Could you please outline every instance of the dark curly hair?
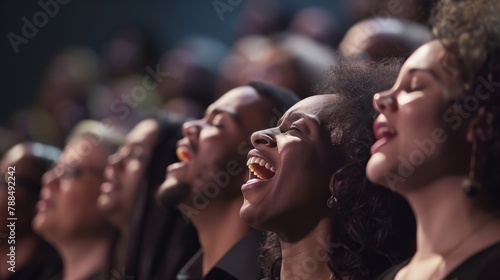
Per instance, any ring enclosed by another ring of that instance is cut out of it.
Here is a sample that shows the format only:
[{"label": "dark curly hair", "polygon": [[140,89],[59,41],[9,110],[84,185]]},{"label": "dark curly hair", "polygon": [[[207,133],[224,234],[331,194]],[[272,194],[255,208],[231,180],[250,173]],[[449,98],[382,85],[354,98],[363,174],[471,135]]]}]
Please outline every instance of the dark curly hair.
[{"label": "dark curly hair", "polygon": [[[492,199],[498,209],[500,209],[500,65],[500,2],[496,0],[464,0],[460,1],[442,0],[437,5],[432,18],[433,31],[435,38],[439,40],[447,51],[441,59],[441,63],[445,69],[453,69],[458,72],[458,78],[462,83],[462,91],[455,95],[450,105],[457,103],[464,103],[467,99],[473,98],[479,94],[488,98],[475,98],[479,103],[478,108],[484,107],[486,119],[480,124],[490,136],[478,142],[476,169],[477,179],[481,181],[483,189],[491,194]],[[477,110],[472,114],[476,114],[481,110]]]},{"label": "dark curly hair", "polygon": [[[366,179],[365,170],[370,154],[369,150],[374,141],[372,125],[376,115],[372,105],[372,97],[374,93],[386,90],[392,86],[400,69],[401,61],[387,60],[383,63],[363,63],[342,59],[328,70],[324,81],[315,87],[318,94],[334,94],[338,96],[334,107],[328,108],[333,112],[326,128],[330,132],[332,145],[338,148],[340,155],[335,159],[341,166],[332,172],[333,195],[337,200],[336,206],[332,209],[331,248],[328,264],[334,276],[338,279],[345,277],[352,279],[373,279],[392,265],[410,256],[414,251],[415,223],[411,210],[406,202],[398,195],[385,188],[374,185]],[[277,234],[268,232],[262,249],[261,262],[266,279],[279,279],[281,264],[281,249]]]}]

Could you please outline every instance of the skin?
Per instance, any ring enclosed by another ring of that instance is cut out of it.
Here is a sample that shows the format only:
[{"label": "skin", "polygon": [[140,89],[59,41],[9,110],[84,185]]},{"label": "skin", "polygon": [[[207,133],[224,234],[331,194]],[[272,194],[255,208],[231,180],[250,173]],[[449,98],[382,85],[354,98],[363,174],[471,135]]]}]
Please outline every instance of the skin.
[{"label": "skin", "polygon": [[[263,158],[277,169],[274,176],[268,180],[252,179],[242,186],[242,190],[245,200],[240,212],[242,219],[253,227],[276,232],[279,236],[283,254],[283,260],[281,274],[282,280],[298,274],[305,265],[304,260],[311,258],[316,259],[314,249],[319,249],[321,255],[328,256],[328,247],[321,247],[321,241],[326,242],[330,233],[331,213],[326,204],[327,199],[331,196],[329,188],[335,157],[330,138],[330,133],[326,127],[331,116],[331,110],[325,110],[339,98],[333,95],[319,95],[302,100],[285,113],[277,127],[257,132],[252,135],[252,143],[256,149],[249,152],[249,157],[256,156]],[[319,269],[307,275],[307,279],[327,279],[331,273],[326,264],[326,257],[319,262]]]},{"label": "skin", "polygon": [[[103,181],[102,173],[108,153],[106,149],[100,145],[96,145],[95,138],[88,136],[78,136],[70,141],[64,149],[57,167],[45,173],[42,180],[42,190],[37,207],[38,211],[33,221],[33,228],[58,250],[62,257],[64,265],[64,279],[81,279],[101,268],[106,261],[109,236],[111,229],[105,218],[96,208],[96,201],[99,194],[99,187]],[[58,177],[63,171],[67,172],[73,168],[82,169],[76,176],[66,175]]]},{"label": "skin", "polygon": [[[259,95],[252,87],[244,86],[230,91],[209,106],[203,119],[186,122],[183,127],[184,138],[178,142],[178,147],[186,147],[193,158],[188,162],[181,162],[169,166],[167,178],[162,190],[167,191],[170,186],[169,182],[173,180],[187,183],[191,190],[195,189],[200,192],[204,192],[204,187],[214,180],[210,174],[216,174],[222,171],[227,171],[227,163],[235,161],[238,167],[233,168],[236,174],[229,180],[228,187],[220,185],[222,193],[211,200],[230,200],[240,197],[239,188],[244,181],[246,174],[243,170],[246,160],[246,153],[249,146],[248,139],[252,132],[266,126],[270,119],[265,117],[270,113],[264,114],[272,110],[270,102]],[[191,192],[182,202],[195,207],[193,200],[195,193]]]},{"label": "skin", "polygon": [[[16,233],[16,269],[19,270],[30,258],[36,252],[36,247],[40,241],[39,237],[34,234],[31,228],[31,222],[35,213],[35,205],[38,199],[38,195],[35,191],[29,190],[29,186],[23,186],[22,182],[32,182],[29,184],[33,184],[42,179],[35,174],[41,174],[41,170],[35,170],[36,162],[31,149],[26,145],[20,144],[9,150],[0,161],[0,169],[3,174],[8,172],[10,167],[15,167],[15,171],[12,175],[16,178],[15,187],[15,216],[17,218],[15,231]],[[0,232],[4,233],[8,233],[7,225],[9,224],[7,220],[8,216],[7,205],[8,207],[8,185],[3,183],[4,178],[2,177],[2,182],[0,188],[0,200],[5,207],[5,211],[1,211],[0,216]],[[1,239],[0,248],[0,276],[3,278],[9,274],[7,261],[8,259],[6,255],[10,252],[10,244],[8,244],[7,239]]]},{"label": "skin", "polygon": [[[407,192],[418,189],[443,176],[452,176],[464,174],[468,167],[467,155],[456,151],[470,151],[464,136],[467,126],[463,125],[456,130],[452,129],[449,124],[443,117],[449,103],[459,92],[458,83],[454,77],[457,73],[447,74],[440,63],[440,58],[444,54],[440,42],[434,41],[419,48],[405,63],[393,88],[380,95],[394,98],[397,109],[393,111],[388,109],[383,111],[377,118],[377,122],[386,122],[397,131],[397,135],[387,143],[379,148],[376,153],[372,155],[367,167],[367,175],[370,180],[382,185],[388,185],[389,172],[396,175],[407,178],[403,185],[411,184],[413,188],[407,188]],[[409,176],[405,176],[404,172],[399,172],[400,156],[410,162],[411,153],[422,150],[415,142],[431,139],[435,146],[435,150],[424,158],[423,163],[415,167],[415,171]],[[443,136],[438,139],[447,139],[441,143],[432,140],[434,131],[442,131]],[[400,182],[398,181],[394,188],[399,188]],[[382,98],[379,102],[384,106]],[[450,162],[450,158],[457,159]]]},{"label": "skin", "polygon": [[[458,85],[462,84],[455,72],[443,69],[440,59],[445,50],[438,41],[433,41],[419,48],[407,61],[400,72],[400,76],[392,89],[374,98],[375,107],[381,114],[376,121],[388,123],[397,131],[397,135],[388,141],[382,139],[375,143],[372,149],[373,154],[366,168],[368,178],[372,181],[392,188],[406,198],[413,209],[417,222],[417,251],[408,265],[398,272],[396,279],[441,279],[472,255],[493,244],[500,241],[500,220],[486,192],[481,192],[477,197],[472,199],[465,196],[461,187],[462,183],[467,177],[470,155],[470,141],[475,141],[475,136],[468,124],[473,118],[463,120],[462,125],[453,129],[443,116],[449,105],[449,101],[460,93]],[[435,143],[435,150],[418,165],[410,176],[406,176],[403,181],[391,186],[386,175],[390,172],[397,174],[399,162],[398,157],[408,158],[418,147],[413,140],[429,138],[436,127],[442,129],[447,137],[443,143]],[[384,96],[394,97],[394,104],[388,104]],[[423,70],[410,71],[415,68]]]},{"label": "skin", "polygon": [[135,196],[148,163],[151,159],[153,147],[155,146],[158,136],[159,125],[157,121],[152,119],[148,119],[141,122],[134,127],[127,136],[123,144],[115,153],[108,157],[105,173],[106,182],[101,185],[101,191],[97,203],[99,210],[106,214],[110,222],[119,228],[123,234],[128,232]]},{"label": "skin", "polygon": [[[204,251],[203,266],[203,274],[206,274],[227,251],[248,232],[249,228],[239,217],[239,209],[242,203],[240,188],[245,181],[246,173],[244,168],[246,160],[246,154],[250,147],[249,139],[252,132],[267,127],[274,117],[269,114],[273,110],[271,102],[257,93],[252,87],[244,86],[231,90],[209,106],[203,119],[186,122],[183,127],[183,137],[178,143],[178,151],[186,151],[189,155],[189,161],[171,164],[168,168],[166,180],[160,188],[158,195],[163,201],[170,200],[178,206],[197,228],[201,245]],[[196,203],[197,194],[204,192],[204,188],[211,184],[220,192],[216,196],[211,196],[206,204],[201,206]],[[226,174],[225,179],[215,180],[213,174]]]},{"label": "skin", "polygon": [[[277,169],[275,174],[270,180],[260,180],[255,183],[249,182],[242,188],[245,201],[241,209],[241,217],[253,227],[285,233],[280,237],[285,239],[296,240],[300,239],[317,223],[318,218],[329,217],[325,197],[328,198],[328,186],[330,181],[332,160],[331,156],[331,145],[328,134],[324,126],[329,116],[329,111],[325,110],[323,104],[333,102],[337,97],[324,95],[311,97],[300,102],[286,112],[277,127],[257,132],[252,135],[252,143],[255,149],[248,155],[262,157]],[[304,226],[304,220],[312,224]]]}]

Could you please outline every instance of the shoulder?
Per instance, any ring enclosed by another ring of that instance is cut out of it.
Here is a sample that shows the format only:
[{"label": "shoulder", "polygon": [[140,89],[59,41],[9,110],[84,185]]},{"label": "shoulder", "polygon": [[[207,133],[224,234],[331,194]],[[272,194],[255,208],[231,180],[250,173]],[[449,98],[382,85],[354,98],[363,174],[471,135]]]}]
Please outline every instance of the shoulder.
[{"label": "shoulder", "polygon": [[404,261],[404,262],[392,267],[387,270],[376,279],[378,280],[393,280],[399,271],[407,264],[408,264],[409,260]]},{"label": "shoulder", "polygon": [[454,280],[467,279],[497,280],[500,274],[500,242],[496,242],[498,243],[492,245],[470,257],[452,272],[449,275],[446,279]]}]

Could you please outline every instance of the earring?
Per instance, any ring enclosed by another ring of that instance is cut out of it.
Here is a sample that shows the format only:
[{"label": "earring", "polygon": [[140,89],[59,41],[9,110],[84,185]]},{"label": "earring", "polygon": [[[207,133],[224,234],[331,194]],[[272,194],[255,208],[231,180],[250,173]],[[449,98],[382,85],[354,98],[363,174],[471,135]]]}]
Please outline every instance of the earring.
[{"label": "earring", "polygon": [[336,196],[335,198],[333,195],[327,200],[327,207],[332,209],[333,208],[336,206],[337,202]]},{"label": "earring", "polygon": [[479,192],[481,188],[481,184],[478,180],[474,179],[475,175],[476,153],[477,149],[477,145],[476,141],[473,141],[472,148],[470,163],[470,168],[468,178],[463,181],[462,186],[464,192],[467,197],[472,198],[476,196]]}]

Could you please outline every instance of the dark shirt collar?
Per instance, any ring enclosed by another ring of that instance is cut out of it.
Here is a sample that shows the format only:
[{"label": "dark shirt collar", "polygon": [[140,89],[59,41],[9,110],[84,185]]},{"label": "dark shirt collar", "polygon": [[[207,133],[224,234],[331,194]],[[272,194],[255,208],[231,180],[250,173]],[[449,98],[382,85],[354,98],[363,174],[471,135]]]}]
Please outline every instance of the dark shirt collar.
[{"label": "dark shirt collar", "polygon": [[[263,233],[253,230],[252,230],[232,247],[215,265],[213,269],[211,269],[203,279],[207,280],[218,279],[222,279],[221,274],[226,275],[225,279],[251,280],[260,279],[261,274],[258,263],[259,250],[263,237]],[[202,263],[203,253],[201,248],[180,271],[177,276],[177,280],[187,280],[202,279]]]}]

